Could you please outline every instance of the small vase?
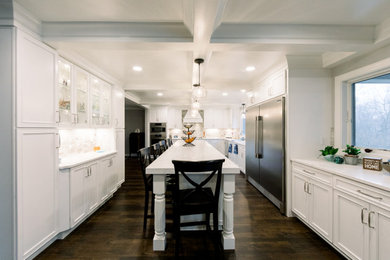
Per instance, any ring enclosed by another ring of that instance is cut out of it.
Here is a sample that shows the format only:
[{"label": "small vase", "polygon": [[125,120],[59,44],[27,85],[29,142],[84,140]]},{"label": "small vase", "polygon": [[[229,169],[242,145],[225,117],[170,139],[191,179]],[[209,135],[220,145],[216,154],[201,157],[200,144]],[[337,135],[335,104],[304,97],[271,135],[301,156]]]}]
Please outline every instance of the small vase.
[{"label": "small vase", "polygon": [[346,164],[353,165],[357,165],[358,161],[358,156],[356,155],[350,155],[346,154],[344,157],[345,161]]},{"label": "small vase", "polygon": [[325,155],[324,157],[327,161],[332,162],[334,161],[334,155]]}]

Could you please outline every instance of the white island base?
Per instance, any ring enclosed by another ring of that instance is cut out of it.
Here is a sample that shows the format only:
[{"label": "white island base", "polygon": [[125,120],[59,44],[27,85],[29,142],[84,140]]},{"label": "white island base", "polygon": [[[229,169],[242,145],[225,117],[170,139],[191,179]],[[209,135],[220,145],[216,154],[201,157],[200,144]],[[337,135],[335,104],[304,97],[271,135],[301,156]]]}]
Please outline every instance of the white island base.
[{"label": "white island base", "polygon": [[222,235],[222,244],[225,250],[235,250],[235,239],[233,231],[234,207],[234,202],[233,195],[235,191],[235,175],[240,173],[239,167],[228,159],[211,145],[204,141],[195,141],[195,146],[191,147],[183,147],[183,141],[178,141],[150,165],[146,169],[146,174],[153,174],[153,192],[155,195],[155,210],[154,214],[155,220],[155,234],[153,240],[153,251],[164,251],[166,247],[165,219],[165,192],[166,188],[165,181],[166,174],[174,174],[174,167],[171,160],[177,160],[200,161],[208,160],[225,159],[222,169],[222,181],[223,203],[220,203],[219,217],[218,218],[222,224],[223,228]]}]

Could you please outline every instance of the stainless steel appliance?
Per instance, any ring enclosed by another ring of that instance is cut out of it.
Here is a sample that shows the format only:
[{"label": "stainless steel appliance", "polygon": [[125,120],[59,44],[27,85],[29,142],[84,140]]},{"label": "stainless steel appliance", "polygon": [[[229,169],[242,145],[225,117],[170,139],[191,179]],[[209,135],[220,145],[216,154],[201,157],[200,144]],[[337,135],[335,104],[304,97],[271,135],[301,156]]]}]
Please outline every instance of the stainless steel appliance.
[{"label": "stainless steel appliance", "polygon": [[150,123],[150,144],[154,144],[159,142],[159,141],[167,139],[166,138],[166,123]]},{"label": "stainless steel appliance", "polygon": [[246,113],[246,172],[248,181],[254,186],[275,205],[279,208],[282,214],[285,214],[285,102],[284,97],[268,101],[258,106],[249,108]]}]

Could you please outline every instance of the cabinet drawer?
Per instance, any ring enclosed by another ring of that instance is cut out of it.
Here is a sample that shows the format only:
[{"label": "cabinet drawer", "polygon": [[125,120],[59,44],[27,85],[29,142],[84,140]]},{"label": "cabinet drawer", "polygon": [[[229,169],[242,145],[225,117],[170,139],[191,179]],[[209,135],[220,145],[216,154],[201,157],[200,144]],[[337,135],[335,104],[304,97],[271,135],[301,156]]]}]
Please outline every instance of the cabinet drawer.
[{"label": "cabinet drawer", "polygon": [[360,197],[360,198],[375,204],[383,206],[390,209],[390,194],[387,192],[368,185],[367,185],[340,177],[334,177],[334,188]]},{"label": "cabinet drawer", "polygon": [[306,166],[301,164],[293,163],[293,171],[295,171],[306,176],[308,176],[313,179],[323,183],[331,185],[332,183],[332,175],[317,169]]}]

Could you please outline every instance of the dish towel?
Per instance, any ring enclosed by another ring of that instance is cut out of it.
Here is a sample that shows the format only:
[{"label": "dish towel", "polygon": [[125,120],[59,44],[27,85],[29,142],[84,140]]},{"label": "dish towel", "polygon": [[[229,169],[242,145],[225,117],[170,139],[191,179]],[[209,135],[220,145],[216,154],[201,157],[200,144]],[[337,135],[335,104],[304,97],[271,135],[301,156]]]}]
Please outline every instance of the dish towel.
[{"label": "dish towel", "polygon": [[234,146],[234,154],[238,154],[238,146],[236,143]]},{"label": "dish towel", "polygon": [[228,153],[232,153],[232,144],[229,144]]}]

